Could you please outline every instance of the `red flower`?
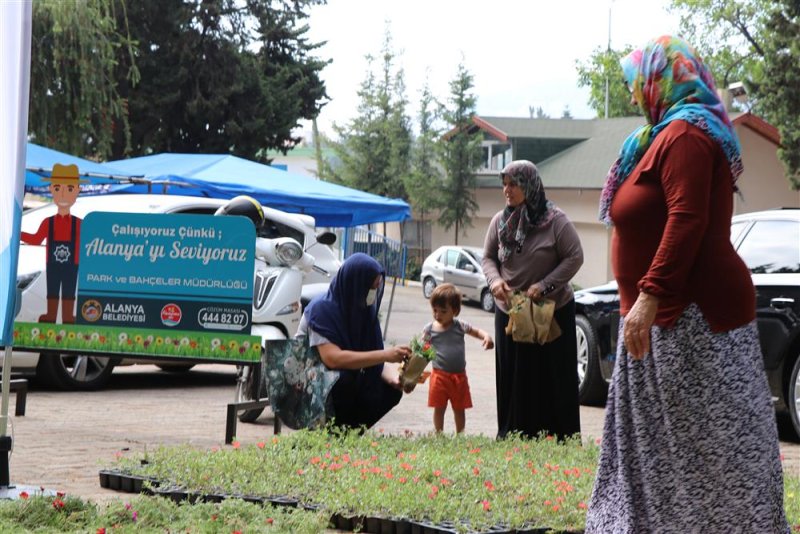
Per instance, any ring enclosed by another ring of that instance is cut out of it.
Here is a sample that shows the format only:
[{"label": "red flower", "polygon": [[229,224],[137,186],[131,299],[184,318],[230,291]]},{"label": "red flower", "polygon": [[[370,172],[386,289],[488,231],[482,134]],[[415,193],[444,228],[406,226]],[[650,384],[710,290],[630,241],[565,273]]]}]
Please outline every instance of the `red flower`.
[{"label": "red flower", "polygon": [[273,518],[267,518],[265,521],[266,524],[272,525],[274,521]]},{"label": "red flower", "polygon": [[487,512],[491,510],[491,506],[489,501],[487,500],[483,500],[482,502],[483,510]]},{"label": "red flower", "polygon": [[65,504],[64,501],[59,498],[57,498],[53,500],[52,505],[55,509],[59,510],[64,508]]},{"label": "red flower", "polygon": [[439,477],[441,474],[441,470],[436,470],[433,472],[434,476]]},{"label": "red flower", "polygon": [[473,470],[473,474],[475,475],[479,475],[480,471],[478,467],[474,467]]},{"label": "red flower", "polygon": [[490,491],[493,491],[495,488],[492,482],[488,480],[484,482],[484,486]]},{"label": "red flower", "polygon": [[103,527],[101,527],[96,530],[96,534],[106,534],[106,529]]},{"label": "red flower", "polygon": [[265,442],[261,441],[262,442],[258,442],[257,445],[258,448],[263,449],[265,446]]},{"label": "red flower", "polygon": [[23,491],[18,495],[24,500],[29,498],[29,494],[27,492]]},{"label": "red flower", "polygon": [[242,444],[238,441],[233,441],[232,443],[232,447],[235,449],[239,449],[241,445]]},{"label": "red flower", "polygon": [[579,502],[577,506],[581,509],[587,509],[587,505],[583,502]]}]

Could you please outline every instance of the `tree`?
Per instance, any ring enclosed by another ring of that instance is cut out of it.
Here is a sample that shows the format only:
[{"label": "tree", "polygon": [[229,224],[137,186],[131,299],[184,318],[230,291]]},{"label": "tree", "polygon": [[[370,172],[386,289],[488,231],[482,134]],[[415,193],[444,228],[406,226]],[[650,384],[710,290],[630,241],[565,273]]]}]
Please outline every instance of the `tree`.
[{"label": "tree", "polygon": [[777,9],[773,11],[767,23],[767,29],[774,37],[765,45],[766,59],[763,80],[759,89],[763,99],[763,107],[771,110],[774,125],[778,128],[781,135],[781,146],[778,153],[784,164],[787,176],[794,189],[800,189],[800,128],[796,115],[800,109],[800,69],[797,64],[800,57],[800,3],[795,0],[777,0]]},{"label": "tree", "polygon": [[640,114],[638,108],[630,103],[630,94],[623,84],[623,75],[620,60],[633,49],[629,46],[620,51],[596,48],[586,62],[576,61],[576,65],[579,77],[578,86],[590,88],[589,106],[596,112],[598,117],[606,117],[606,87],[608,87],[608,118],[616,117],[635,116]]},{"label": "tree", "polygon": [[775,2],[771,0],[672,0],[671,9],[680,14],[680,25],[681,33],[695,48],[712,70],[716,83],[723,88],[736,81],[744,80],[759,81],[762,75],[759,67],[764,57],[764,43],[766,23]]},{"label": "tree", "polygon": [[529,114],[530,118],[545,119],[550,118],[548,114],[547,115],[541,106],[537,107],[529,106]]},{"label": "tree", "polygon": [[780,129],[781,147],[778,153],[785,166],[788,179],[793,188],[800,189],[800,124],[796,119],[800,90],[800,48],[798,44],[798,8],[797,0],[672,0],[672,9],[681,13],[681,31],[703,56],[714,74],[718,85],[725,88],[732,82],[742,81],[747,89],[750,109]]},{"label": "tree", "polygon": [[411,147],[411,135],[410,120],[406,113],[406,100],[403,70],[395,66],[395,53],[392,48],[391,34],[387,28],[382,49],[382,61],[379,76],[375,75],[373,64],[375,60],[372,56],[367,55],[368,66],[366,76],[359,89],[358,115],[345,126],[333,124],[339,140],[330,143],[341,164],[335,168],[329,163],[324,164],[324,175],[335,181],[356,189],[394,198],[408,198],[404,184],[409,172],[409,158]]},{"label": "tree", "polygon": [[411,170],[405,181],[405,188],[408,194],[409,201],[420,216],[420,224],[418,228],[418,241],[421,249],[425,251],[424,237],[422,231],[427,213],[441,204],[439,197],[443,186],[437,159],[437,141],[441,135],[440,131],[436,128],[437,114],[434,108],[436,103],[426,82],[421,93],[418,117],[419,127],[419,135],[412,146],[411,157]]},{"label": "tree", "polygon": [[[119,93],[117,75],[129,83],[137,83],[140,78],[134,59],[134,42],[128,31],[125,3],[114,0],[88,0],[80,2],[64,2],[57,0],[41,0],[33,3],[32,28],[29,131],[32,140],[57,150],[93,159],[104,159],[110,155],[115,132],[124,144],[130,137],[127,100]],[[126,57],[126,69],[118,69],[115,64],[120,57]]]},{"label": "tree", "polygon": [[138,0],[129,3],[128,16],[131,34],[139,43],[136,59],[141,75],[141,84],[128,83],[121,77],[131,62],[118,55],[118,79],[121,93],[128,99],[132,122],[130,146],[120,136],[115,139],[113,156],[140,155],[163,151],[232,153],[250,159],[268,161],[266,154],[271,148],[286,152],[300,140],[291,134],[300,119],[314,119],[327,95],[318,73],[329,63],[311,55],[319,45],[307,42],[306,9],[325,0],[275,0],[268,2],[225,0]]},{"label": "tree", "polygon": [[472,120],[476,113],[476,97],[471,91],[473,87],[473,76],[461,62],[458,66],[456,76],[450,83],[450,94],[447,105],[443,108],[443,118],[451,129],[450,134],[441,138],[440,147],[445,173],[445,182],[442,191],[442,205],[440,213],[440,222],[446,230],[455,227],[454,240],[457,245],[460,229],[471,226],[472,218],[479,207],[473,195],[476,184],[474,172],[481,162],[482,154],[482,135],[479,130],[473,128]]}]

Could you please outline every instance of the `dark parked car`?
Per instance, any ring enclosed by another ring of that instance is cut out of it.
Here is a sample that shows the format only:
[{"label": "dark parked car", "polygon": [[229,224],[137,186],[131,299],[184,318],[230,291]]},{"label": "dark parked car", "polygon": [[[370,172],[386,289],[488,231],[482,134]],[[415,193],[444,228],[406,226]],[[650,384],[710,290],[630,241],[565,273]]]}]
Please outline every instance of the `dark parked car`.
[{"label": "dark parked car", "polygon": [[[776,409],[789,411],[795,432],[800,436],[800,209],[776,209],[739,215],[732,218],[731,240],[751,272],[756,291],[756,312],[761,345],[766,370]],[[576,292],[576,325],[577,331],[581,404],[595,405],[604,403],[615,360],[619,318],[619,306],[616,283],[612,283]]]}]

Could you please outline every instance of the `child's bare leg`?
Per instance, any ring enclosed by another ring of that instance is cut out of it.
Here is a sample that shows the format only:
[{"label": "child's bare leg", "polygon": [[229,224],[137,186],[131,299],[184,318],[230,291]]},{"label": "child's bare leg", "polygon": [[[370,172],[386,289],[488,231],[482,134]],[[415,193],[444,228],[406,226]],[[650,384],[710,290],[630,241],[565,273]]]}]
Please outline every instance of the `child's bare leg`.
[{"label": "child's bare leg", "polygon": [[433,414],[433,421],[434,427],[436,432],[439,433],[443,431],[444,417],[446,407],[435,407]]},{"label": "child's bare leg", "polygon": [[455,425],[456,429],[456,433],[460,433],[464,431],[465,425],[465,409],[458,410],[454,408],[453,411]]}]

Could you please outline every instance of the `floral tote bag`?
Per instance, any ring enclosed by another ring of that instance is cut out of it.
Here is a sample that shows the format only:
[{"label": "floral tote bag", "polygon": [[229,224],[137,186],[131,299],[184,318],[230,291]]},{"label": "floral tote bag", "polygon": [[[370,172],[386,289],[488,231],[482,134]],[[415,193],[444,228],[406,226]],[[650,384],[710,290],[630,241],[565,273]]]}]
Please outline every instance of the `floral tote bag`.
[{"label": "floral tote bag", "polygon": [[266,373],[268,381],[270,403],[273,411],[291,429],[314,428],[325,424],[333,415],[332,403],[329,397],[330,392],[339,377],[339,373],[326,367],[320,358],[317,348],[309,346],[307,336],[284,340],[267,341],[266,346]]}]

